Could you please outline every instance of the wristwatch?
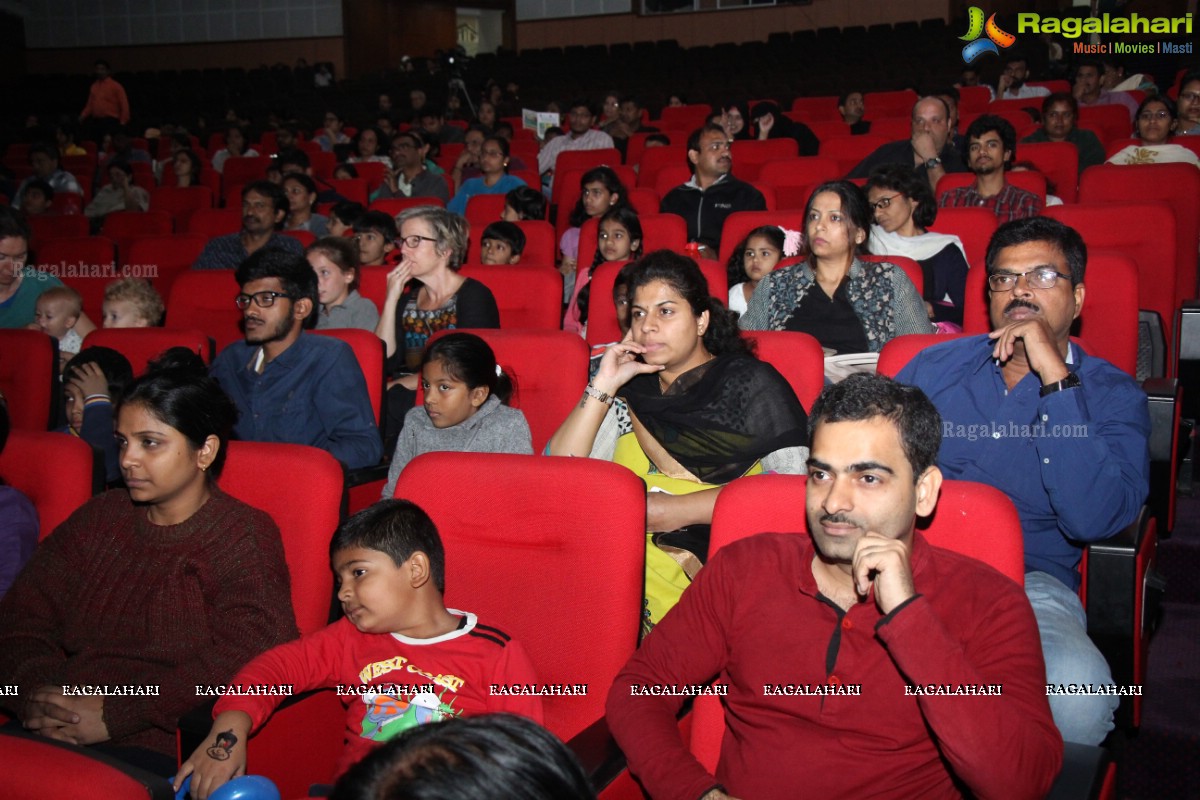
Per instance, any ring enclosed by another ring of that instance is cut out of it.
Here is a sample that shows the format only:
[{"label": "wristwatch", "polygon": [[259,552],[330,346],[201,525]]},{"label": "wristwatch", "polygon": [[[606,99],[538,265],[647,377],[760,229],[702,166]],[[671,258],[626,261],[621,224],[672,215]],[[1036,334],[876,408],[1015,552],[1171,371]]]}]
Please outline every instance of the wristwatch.
[{"label": "wristwatch", "polygon": [[942,160],[936,156],[925,161],[924,165],[927,170],[932,169],[941,165],[942,164]]},{"label": "wristwatch", "polygon": [[1048,384],[1042,386],[1040,390],[1040,396],[1045,397],[1049,395],[1067,389],[1081,387],[1081,380],[1074,372],[1070,372],[1066,377],[1061,380]]}]

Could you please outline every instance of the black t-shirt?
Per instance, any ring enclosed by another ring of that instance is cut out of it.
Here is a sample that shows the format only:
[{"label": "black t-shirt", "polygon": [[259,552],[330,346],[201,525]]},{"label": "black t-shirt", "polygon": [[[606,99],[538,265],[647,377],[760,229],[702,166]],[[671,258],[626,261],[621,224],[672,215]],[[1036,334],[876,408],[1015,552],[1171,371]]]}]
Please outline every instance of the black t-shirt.
[{"label": "black t-shirt", "polygon": [[831,299],[817,283],[812,286],[785,324],[784,330],[808,333],[816,338],[823,347],[832,348],[839,354],[869,352],[869,347],[864,329],[851,304],[848,295],[848,275],[839,285]]}]

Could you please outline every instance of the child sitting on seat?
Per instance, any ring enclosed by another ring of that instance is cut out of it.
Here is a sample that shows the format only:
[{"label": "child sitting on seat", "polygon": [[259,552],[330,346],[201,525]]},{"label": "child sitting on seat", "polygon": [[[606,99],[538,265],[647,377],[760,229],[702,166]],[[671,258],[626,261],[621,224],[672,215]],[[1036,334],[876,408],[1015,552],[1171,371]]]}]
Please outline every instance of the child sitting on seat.
[{"label": "child sitting on seat", "polygon": [[425,404],[408,410],[394,453],[382,498],[391,498],[402,469],[415,457],[425,452],[444,451],[532,454],[531,433],[523,413],[507,405],[514,391],[512,379],[502,372],[489,345],[481,337],[467,333],[450,333],[430,343],[423,354],[420,371]]},{"label": "child sitting on seat", "polygon": [[481,237],[480,262],[485,265],[518,264],[526,243],[526,236],[519,226],[511,222],[500,221],[489,224],[485,229]]},{"label": "child sitting on seat", "polygon": [[[501,630],[481,624],[475,614],[446,608],[443,601],[445,560],[443,545],[433,522],[423,510],[406,500],[380,502],[352,516],[335,533],[330,552],[344,618],[323,629],[263,653],[243,667],[230,683],[234,686],[290,686],[294,693],[335,686],[346,709],[346,745],[337,764],[338,776],[380,744],[413,727],[451,717],[508,711],[542,722],[541,697],[490,694],[491,684],[535,683],[534,669],[522,647]],[[280,695],[225,695],[216,703],[210,735],[183,764],[175,778],[176,789],[192,774],[192,795],[203,797],[246,769],[246,745],[251,731],[261,726],[281,702]]]},{"label": "child sitting on seat", "polygon": [[56,286],[46,290],[37,299],[35,309],[35,321],[30,327],[40,330],[58,340],[60,371],[66,363],[81,350],[83,337],[88,331],[76,330],[82,314],[82,298],[76,290],[67,286]]},{"label": "child sitting on seat", "polygon": [[136,278],[121,278],[106,286],[102,308],[104,328],[121,328],[154,327],[160,324],[164,311],[164,304],[162,298],[148,280]]},{"label": "child sitting on seat", "polygon": [[120,401],[126,387],[134,378],[130,362],[118,351],[105,347],[93,346],[84,349],[68,361],[63,372],[65,398],[64,402],[67,425],[58,430],[80,438],[104,454],[106,484],[120,479],[119,450],[114,434],[114,409]]},{"label": "child sitting on seat", "polygon": [[615,205],[600,216],[597,247],[590,269],[580,271],[576,282],[575,293],[564,317],[563,329],[585,335],[588,315],[588,301],[590,294],[590,280],[597,267],[605,262],[630,261],[640,258],[642,254],[642,230],[637,213],[631,206]]},{"label": "child sitting on seat", "polygon": [[380,316],[373,301],[362,296],[357,290],[359,285],[358,254],[352,241],[344,237],[328,236],[316,241],[306,249],[305,256],[317,275],[319,308],[316,329],[356,328],[373,332]]},{"label": "child sitting on seat", "polygon": [[388,254],[396,249],[395,240],[398,235],[395,219],[386,213],[378,211],[368,211],[363,213],[354,226],[355,238],[358,244],[360,266],[380,266],[388,263]]}]

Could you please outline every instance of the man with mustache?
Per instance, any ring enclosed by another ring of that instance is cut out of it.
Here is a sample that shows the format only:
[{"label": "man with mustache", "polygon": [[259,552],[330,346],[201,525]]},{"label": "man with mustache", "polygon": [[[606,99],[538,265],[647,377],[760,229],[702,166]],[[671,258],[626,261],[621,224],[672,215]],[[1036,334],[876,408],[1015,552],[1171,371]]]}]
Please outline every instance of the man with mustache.
[{"label": "man with mustache", "polygon": [[303,333],[316,324],[317,275],[303,255],[262,247],[238,266],[235,276],[242,290],[233,300],[243,313],[244,341],[230,344],[214,360],[209,373],[238,407],[239,415],[233,432],[239,440],[303,444],[327,450],[349,470],[377,464],[382,456],[382,443],[371,406],[365,379],[350,346],[335,338]]},{"label": "man with mustache", "polygon": [[288,212],[288,200],[281,186],[262,179],[246,185],[242,192],[242,229],[236,233],[215,237],[209,241],[192,266],[193,269],[223,269],[236,268],[252,254],[262,249],[279,250],[303,257],[303,247],[298,239],[277,233]]},{"label": "man with mustache", "polygon": [[[1150,423],[1145,394],[1131,377],[1070,341],[1070,327],[1082,310],[1087,249],[1079,233],[1059,221],[1037,216],[1001,225],[990,242],[986,254],[992,333],[962,338],[923,350],[896,378],[924,390],[942,414],[944,436],[938,464],[947,477],[988,483],[1007,493],[1019,512],[1025,540],[1026,590],[1037,616],[1049,684],[1112,684],[1110,668],[1086,634],[1086,618],[1077,594],[1082,544],[1111,536],[1135,520],[1148,493]],[[1111,731],[1117,696],[1051,696],[1054,719],[1065,740],[1096,745]]]},{"label": "man with mustache", "polygon": [[[942,481],[936,462],[942,425],[937,411],[921,391],[876,375],[856,374],[822,391],[809,416],[811,449],[805,493],[808,535],[767,533],[734,542],[714,553],[678,603],[649,635],[613,683],[607,702],[607,720],[634,774],[656,800],[822,797],[1043,797],[1061,765],[1062,744],[1050,717],[1034,618],[1019,585],[979,562],[930,545],[914,528],[915,518],[933,513]],[[716,677],[723,683],[726,731],[715,775],[707,772],[680,739],[675,715],[685,699],[675,691]],[[1001,685],[1001,696],[915,696],[912,687],[934,684]]]},{"label": "man with mustache", "polygon": [[1042,211],[1042,201],[1036,194],[1009,184],[1005,178],[1005,172],[1011,166],[1016,153],[1016,135],[1013,126],[1004,118],[992,115],[985,115],[978,118],[969,126],[966,134],[968,167],[977,177],[972,185],[949,190],[939,197],[939,207],[987,207],[992,209],[1001,223],[1020,218],[1035,216]]},{"label": "man with mustache", "polygon": [[726,218],[736,211],[766,211],[765,198],[754,186],[737,179],[732,175],[731,141],[722,126],[710,123],[692,132],[687,142],[687,159],[694,175],[688,182],[674,188],[665,195],[660,204],[660,212],[675,214],[683,218],[687,225],[688,242],[699,243],[700,256],[712,259],[718,259],[723,225]]}]

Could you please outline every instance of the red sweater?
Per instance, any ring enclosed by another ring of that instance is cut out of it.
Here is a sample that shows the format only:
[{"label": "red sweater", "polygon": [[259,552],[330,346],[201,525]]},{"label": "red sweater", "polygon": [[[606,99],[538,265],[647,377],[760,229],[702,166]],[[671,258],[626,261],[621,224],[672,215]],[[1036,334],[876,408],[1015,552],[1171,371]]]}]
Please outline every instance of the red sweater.
[{"label": "red sweater", "polygon": [[[1022,589],[1008,578],[971,559],[932,546],[916,533],[911,558],[917,596],[884,618],[872,598],[845,612],[819,594],[811,567],[815,551],[808,535],[765,534],[734,543],[715,554],[676,606],[653,631],[614,682],[607,701],[608,721],[635,774],[655,800],[694,800],[719,783],[741,800],[805,797],[960,798],[955,776],[979,797],[1043,797],[1060,769],[1063,744],[1051,717],[1045,691],[1045,670],[1034,616]],[[632,685],[705,683],[717,675],[729,686],[724,702],[726,727],[716,777],[706,772],[680,739],[674,718],[683,696],[632,696]],[[908,696],[905,685],[1001,685],[1002,696]],[[778,685],[861,685],[860,696],[768,696]]]},{"label": "red sweater", "polygon": [[42,685],[159,686],[159,696],[107,696],[103,713],[113,744],[141,746],[174,755],[176,722],[183,713],[201,704],[194,686],[226,682],[252,655],[298,636],[291,607],[288,573],[278,529],[268,515],[214,489],[211,498],[192,518],[174,527],[150,524],[144,509],[134,507],[124,490],[107,492],[83,505],[40,545],[0,605],[0,684],[19,684],[22,700],[11,709],[19,715],[30,694]]},{"label": "red sweater", "polygon": [[[523,648],[500,630],[477,623],[476,615],[450,612],[465,617],[459,629],[432,639],[415,639],[395,634],[363,634],[346,617],[298,640],[265,652],[240,670],[231,684],[244,687],[288,685],[296,693],[322,688],[336,688],[346,709],[346,746],[337,764],[337,777],[368,754],[370,750],[411,727],[453,716],[511,712],[542,722],[542,706],[540,696],[491,694],[491,685],[536,684],[535,672]],[[265,722],[284,697],[276,694],[223,696],[213,710],[214,718],[223,711],[238,710],[249,713],[255,730]]]},{"label": "red sweater", "polygon": [[123,125],[128,124],[130,117],[129,103],[124,88],[114,78],[108,77],[101,81],[94,81],[90,87],[88,100],[80,115],[80,119],[93,118],[115,118]]}]

